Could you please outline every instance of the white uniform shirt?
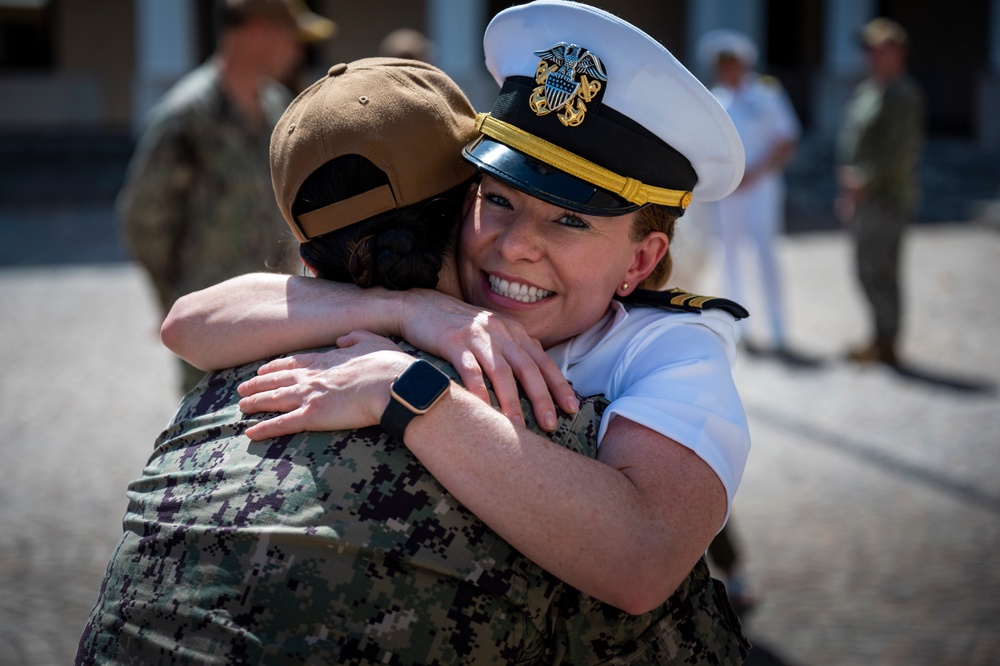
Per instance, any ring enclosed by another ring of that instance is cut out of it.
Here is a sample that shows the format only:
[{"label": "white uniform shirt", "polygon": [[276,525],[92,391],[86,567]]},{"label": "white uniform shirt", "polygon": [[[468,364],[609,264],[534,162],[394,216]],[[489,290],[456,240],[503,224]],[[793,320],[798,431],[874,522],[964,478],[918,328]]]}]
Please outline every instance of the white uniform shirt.
[{"label": "white uniform shirt", "polygon": [[[772,344],[782,346],[786,338],[782,298],[781,282],[774,244],[775,239],[784,229],[785,192],[783,170],[772,170],[718,202],[708,203],[704,209],[711,222],[723,250],[725,286],[722,295],[742,303],[765,306],[764,310],[771,329]],[[744,144],[748,171],[764,161],[775,146],[788,140],[798,140],[801,130],[799,121],[784,89],[775,79],[750,72],[736,89],[720,85],[713,88],[712,92],[729,114]],[[755,250],[757,264],[752,272],[741,267],[741,253],[746,245]],[[747,300],[747,285],[758,285],[762,288],[762,301]]]},{"label": "white uniform shirt", "polygon": [[[730,116],[744,145],[747,170],[751,169],[764,160],[776,144],[789,140],[797,140],[801,133],[801,126],[785,91],[776,80],[751,73],[747,75],[738,89],[721,86],[713,87],[712,92]],[[759,225],[774,233],[780,225],[784,194],[782,171],[773,171],[756,180],[752,185],[741,189],[719,202],[727,224],[752,226]]]},{"label": "white uniform shirt", "polygon": [[747,167],[752,168],[764,159],[776,143],[798,139],[801,133],[801,127],[796,114],[784,89],[775,79],[751,73],[744,78],[739,88],[735,89],[720,85],[713,87],[712,92],[729,115],[740,136],[744,146]]},{"label": "white uniform shirt", "polygon": [[713,469],[725,487],[727,498],[727,519],[731,503],[742,477],[750,447],[749,431],[745,413],[732,376],[732,366],[735,361],[734,318],[720,310],[706,310],[701,313],[672,313],[658,308],[627,306],[615,301],[609,314],[594,326],[570,340],[547,351],[581,395],[603,394],[611,401],[603,417],[598,437],[600,443],[611,419],[619,415],[649,428],[689,448]]}]

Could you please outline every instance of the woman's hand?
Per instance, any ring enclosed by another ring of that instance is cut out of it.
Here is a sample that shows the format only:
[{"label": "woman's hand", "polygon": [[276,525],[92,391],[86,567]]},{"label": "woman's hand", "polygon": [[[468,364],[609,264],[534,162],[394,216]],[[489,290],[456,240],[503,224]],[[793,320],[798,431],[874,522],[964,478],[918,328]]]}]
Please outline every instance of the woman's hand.
[{"label": "woman's hand", "polygon": [[525,424],[516,382],[520,383],[532,405],[538,423],[547,430],[555,430],[556,418],[553,400],[567,413],[577,413],[579,406],[575,394],[558,367],[545,352],[540,343],[528,334],[520,323],[437,292],[428,290],[412,290],[405,295],[399,319],[402,337],[415,346],[445,359],[456,368],[467,390],[487,402],[488,396],[483,374],[489,378],[503,413],[518,425]]},{"label": "woman's hand", "polygon": [[258,369],[258,376],[238,386],[241,410],[248,414],[263,412],[286,412],[247,428],[246,435],[256,441],[306,431],[322,431],[352,429],[376,425],[389,402],[391,381],[414,362],[414,358],[404,353],[388,339],[368,332],[354,332],[337,340],[339,348],[322,353],[301,354],[271,361]]}]

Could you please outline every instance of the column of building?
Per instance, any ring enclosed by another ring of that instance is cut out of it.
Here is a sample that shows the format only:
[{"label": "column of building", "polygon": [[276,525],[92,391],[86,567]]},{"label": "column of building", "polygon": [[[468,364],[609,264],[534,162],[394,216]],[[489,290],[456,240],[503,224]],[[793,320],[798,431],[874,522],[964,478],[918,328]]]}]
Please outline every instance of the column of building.
[{"label": "column of building", "polygon": [[427,0],[427,23],[429,35],[436,48],[436,64],[459,84],[477,110],[486,112],[493,104],[498,88],[484,67],[483,34],[489,19],[486,0]]},{"label": "column of building", "polygon": [[196,43],[197,25],[193,2],[164,2],[160,0],[135,0],[135,40],[136,58],[132,91],[133,127],[140,126],[146,114],[171,85],[196,65]]},{"label": "column of building", "polygon": [[813,95],[812,111],[813,115],[813,132],[822,139],[830,140],[835,136],[843,107],[856,83],[864,74],[864,57],[859,44],[860,28],[876,14],[875,0],[838,0],[825,3],[824,38],[824,60],[817,75]]}]

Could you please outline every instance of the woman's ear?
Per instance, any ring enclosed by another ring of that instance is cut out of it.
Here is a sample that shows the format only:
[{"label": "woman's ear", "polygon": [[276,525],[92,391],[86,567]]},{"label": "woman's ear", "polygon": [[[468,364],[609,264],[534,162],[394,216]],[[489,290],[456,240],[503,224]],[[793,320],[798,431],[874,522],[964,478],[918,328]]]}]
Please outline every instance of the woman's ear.
[{"label": "woman's ear", "polygon": [[644,280],[648,277],[664,257],[669,249],[669,239],[665,233],[654,231],[636,245],[631,263],[628,268],[622,282],[619,286],[616,293],[623,296],[632,291]]}]

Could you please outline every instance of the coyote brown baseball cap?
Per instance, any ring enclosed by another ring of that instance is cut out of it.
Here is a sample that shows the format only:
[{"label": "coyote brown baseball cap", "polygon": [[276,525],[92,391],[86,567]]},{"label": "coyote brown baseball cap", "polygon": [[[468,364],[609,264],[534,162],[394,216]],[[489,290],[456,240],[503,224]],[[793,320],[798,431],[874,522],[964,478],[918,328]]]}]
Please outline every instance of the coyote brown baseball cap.
[{"label": "coyote brown baseball cap", "polygon": [[[368,58],[331,67],[327,75],[302,92],[288,107],[272,133],[270,149],[272,183],[280,210],[298,240],[303,242],[381,213],[423,201],[460,184],[475,175],[475,169],[462,158],[462,147],[477,136],[474,108],[456,84],[442,70],[421,61],[390,58]],[[302,183],[319,167],[333,159],[353,153],[367,159],[386,174],[389,183],[296,217],[291,209]]]}]

